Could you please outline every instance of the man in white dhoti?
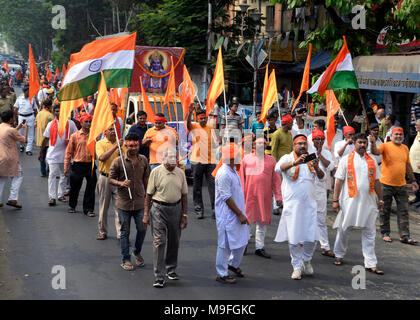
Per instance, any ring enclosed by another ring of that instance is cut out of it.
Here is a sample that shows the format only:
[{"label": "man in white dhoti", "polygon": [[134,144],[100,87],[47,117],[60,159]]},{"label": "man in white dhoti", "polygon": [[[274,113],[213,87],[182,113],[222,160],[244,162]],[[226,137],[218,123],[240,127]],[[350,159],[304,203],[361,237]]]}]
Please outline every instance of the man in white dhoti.
[{"label": "man in white dhoti", "polygon": [[311,263],[315,241],[318,240],[317,219],[317,204],[314,200],[315,196],[315,184],[316,178],[323,182],[325,174],[319,167],[319,159],[317,158],[309,162],[304,159],[308,156],[308,148],[306,135],[296,135],[293,141],[293,152],[289,154],[284,155],[276,165],[276,172],[281,173],[283,177],[282,183],[283,207],[283,211],[275,239],[276,242],[281,242],[288,241],[291,258],[291,263],[294,269],[291,278],[296,280],[301,279],[302,272],[307,275],[313,275],[313,270]]},{"label": "man in white dhoti", "polygon": [[327,202],[327,191],[329,187],[330,180],[328,179],[332,170],[335,168],[335,163],[332,154],[328,149],[324,148],[325,136],[324,132],[318,129],[313,130],[311,135],[313,147],[308,149],[310,153],[316,152],[321,170],[325,173],[325,179],[322,180],[316,179],[315,188],[315,199],[317,203],[317,223],[319,235],[319,240],[321,248],[321,253],[325,256],[334,257],[334,254],[330,248],[328,236],[328,230],[326,224]]},{"label": "man in white dhoti", "polygon": [[241,261],[249,238],[249,229],[245,209],[245,201],[240,179],[235,167],[235,163],[239,163],[241,157],[238,146],[233,143],[230,143],[222,148],[223,165],[217,171],[215,179],[215,212],[218,235],[218,246],[216,260],[217,281],[231,284],[235,283],[236,279],[228,274],[228,270],[232,271],[239,277],[245,276],[239,266]]},{"label": "man in white dhoti", "polygon": [[[361,133],[354,135],[354,144],[355,150],[341,159],[335,176],[336,180],[334,192],[333,209],[337,212],[341,209],[337,216],[333,228],[338,228],[337,234],[334,247],[335,258],[334,265],[342,265],[344,256],[347,250],[349,233],[352,227],[357,227],[362,228],[362,250],[364,258],[364,263],[366,270],[377,274],[384,275],[383,271],[377,269],[377,260],[374,249],[375,245],[376,227],[376,220],[378,211],[383,209],[383,200],[382,187],[379,181],[380,175],[380,170],[375,160],[366,152],[368,143],[367,135]],[[378,205],[375,192],[379,199]]]}]

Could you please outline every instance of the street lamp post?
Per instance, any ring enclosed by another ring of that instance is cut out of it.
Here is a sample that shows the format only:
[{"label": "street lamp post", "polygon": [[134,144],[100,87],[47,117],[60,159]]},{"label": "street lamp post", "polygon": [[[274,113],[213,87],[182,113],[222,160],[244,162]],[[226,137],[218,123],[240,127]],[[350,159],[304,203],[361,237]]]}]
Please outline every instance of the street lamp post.
[{"label": "street lamp post", "polygon": [[257,43],[257,38],[261,21],[261,18],[262,14],[257,10],[250,13],[250,17],[253,19],[256,24],[255,29],[254,41],[253,50],[254,61],[253,62],[254,73],[253,82],[253,110],[254,114],[256,112],[257,96],[257,76],[258,64]]}]

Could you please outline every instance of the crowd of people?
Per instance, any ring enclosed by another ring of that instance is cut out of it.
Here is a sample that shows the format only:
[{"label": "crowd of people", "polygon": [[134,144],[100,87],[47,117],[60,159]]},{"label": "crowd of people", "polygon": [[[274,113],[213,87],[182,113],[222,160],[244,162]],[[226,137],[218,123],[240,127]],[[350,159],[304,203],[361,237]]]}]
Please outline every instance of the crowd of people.
[{"label": "crowd of people", "polygon": [[[323,255],[332,258],[335,265],[342,265],[348,246],[349,233],[354,226],[362,229],[362,250],[366,270],[382,276],[375,253],[376,219],[379,214],[381,236],[384,241],[391,242],[390,215],[393,198],[397,203],[399,239],[402,243],[416,244],[409,231],[407,183],[412,185],[417,197],[409,204],[420,203],[420,119],[415,120],[418,134],[410,150],[403,144],[404,130],[396,124],[394,115],[385,116],[383,108],[373,109],[374,117],[367,133],[359,133],[350,125],[341,127],[339,116],[335,117],[335,136],[328,140],[324,119],[314,121],[312,130],[308,132],[303,108],[293,113],[280,114],[276,107],[267,114],[267,125],[255,121],[248,135],[243,128],[243,120],[237,112],[238,100],[233,98],[228,113],[221,121],[221,132],[209,124],[206,111],[191,103],[185,124],[192,137],[192,149],[188,156],[193,170],[193,212],[199,220],[208,214],[216,221],[218,238],[216,262],[217,281],[229,284],[236,283],[236,277],[245,277],[240,265],[250,239],[250,227],[255,225],[255,254],[268,260],[272,257],[265,249],[265,237],[273,213],[281,216],[274,242],[288,242],[293,270],[291,278],[298,279],[315,272],[311,262],[318,241]],[[167,125],[165,115],[159,112],[154,118],[153,127],[147,124],[145,111],[137,112],[137,122],[125,133],[123,120],[117,116],[118,105],[111,105],[115,124],[97,138],[95,157],[88,151],[87,144],[95,106],[94,96],[86,97],[83,104],[73,111],[62,137],[57,133],[61,106],[55,96],[57,90],[46,81],[36,97],[30,102],[28,85],[23,88],[23,95],[16,99],[6,82],[1,84],[0,93],[1,120],[0,129],[0,196],[8,179],[12,179],[7,205],[22,209],[18,199],[23,173],[18,150],[32,156],[34,139],[38,147],[41,176],[48,177],[48,206],[55,206],[60,202],[68,204],[68,214],[75,214],[84,179],[86,184],[83,194],[82,211],[87,217],[95,217],[95,197],[99,199],[97,240],[106,240],[108,236],[108,212],[112,208],[117,237],[120,242],[122,269],[129,271],[146,265],[141,253],[147,228],[150,224],[153,241],[154,288],[164,288],[166,279],[178,280],[177,269],[181,233],[188,223],[188,185],[179,154],[179,132]],[[332,227],[337,230],[334,246],[330,248],[326,218],[329,193],[333,194],[332,207],[338,214]],[[206,209],[203,200],[203,182],[205,176],[211,205]],[[131,217],[136,225],[135,241],[130,254],[130,233]]]}]

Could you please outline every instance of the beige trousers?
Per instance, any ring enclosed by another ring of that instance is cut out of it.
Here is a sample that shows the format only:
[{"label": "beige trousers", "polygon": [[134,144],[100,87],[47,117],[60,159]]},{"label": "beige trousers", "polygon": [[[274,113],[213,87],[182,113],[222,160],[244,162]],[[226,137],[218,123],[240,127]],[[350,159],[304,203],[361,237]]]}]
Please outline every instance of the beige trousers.
[{"label": "beige trousers", "polygon": [[118,240],[120,237],[120,231],[121,227],[117,211],[115,205],[117,194],[117,186],[112,185],[108,182],[108,178],[100,174],[97,184],[97,188],[99,200],[99,210],[98,231],[100,235],[107,235],[108,231],[108,210],[112,199],[114,212],[115,220],[115,224]]}]

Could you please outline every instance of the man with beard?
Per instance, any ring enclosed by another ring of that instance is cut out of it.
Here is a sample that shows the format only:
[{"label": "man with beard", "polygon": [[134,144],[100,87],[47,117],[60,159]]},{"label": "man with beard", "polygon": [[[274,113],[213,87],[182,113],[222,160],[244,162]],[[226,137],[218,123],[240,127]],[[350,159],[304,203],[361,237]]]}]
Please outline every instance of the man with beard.
[{"label": "man with beard", "polygon": [[315,241],[318,240],[317,221],[317,205],[314,200],[315,196],[315,185],[316,179],[323,182],[326,176],[319,166],[319,159],[317,158],[309,162],[304,159],[308,156],[308,147],[306,135],[296,135],[293,141],[293,152],[283,156],[277,164],[275,170],[283,176],[282,184],[283,206],[283,211],[275,239],[276,242],[281,242],[288,241],[291,258],[291,262],[294,270],[292,274],[291,278],[297,280],[301,279],[302,271],[307,275],[311,275],[314,273],[311,263]]},{"label": "man with beard", "polygon": [[[341,159],[335,177],[336,179],[334,193],[333,208],[336,213],[341,209],[332,228],[338,228],[334,248],[335,260],[334,265],[342,265],[344,256],[347,250],[349,233],[352,227],[357,227],[362,228],[362,248],[364,259],[364,263],[366,270],[383,276],[383,271],[377,269],[377,261],[374,249],[375,245],[376,225],[376,219],[378,211],[383,209],[382,188],[379,182],[380,175],[379,168],[375,160],[366,152],[368,143],[367,136],[362,133],[354,135],[354,144],[355,150]],[[379,199],[377,205],[375,192]]]},{"label": "man with beard", "polygon": [[392,202],[394,197],[397,204],[398,226],[400,237],[402,243],[415,245],[418,242],[410,237],[409,226],[408,201],[408,194],[406,188],[406,174],[409,178],[409,184],[411,182],[415,193],[419,188],[414,176],[410,161],[408,146],[402,144],[404,137],[404,130],[400,127],[395,127],[391,133],[391,141],[384,143],[377,148],[373,136],[370,136],[372,154],[377,155],[382,155],[381,178],[380,180],[383,186],[384,209],[380,216],[380,227],[384,242],[391,242],[390,233],[390,218]]}]

